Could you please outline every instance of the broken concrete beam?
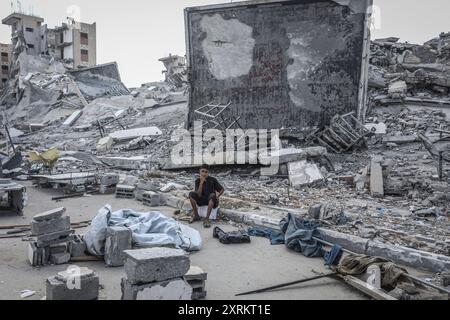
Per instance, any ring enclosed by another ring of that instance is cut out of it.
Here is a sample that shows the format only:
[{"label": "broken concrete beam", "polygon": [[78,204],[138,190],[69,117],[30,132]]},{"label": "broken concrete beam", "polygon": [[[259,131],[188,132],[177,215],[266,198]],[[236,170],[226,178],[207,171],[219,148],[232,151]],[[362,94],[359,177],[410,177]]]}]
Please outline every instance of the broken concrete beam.
[{"label": "broken concrete beam", "polygon": [[129,250],[125,251],[126,258],[125,269],[128,281],[133,284],[142,283],[147,283],[157,281],[161,281],[174,278],[183,277],[189,269],[190,265],[190,258],[182,249],[158,248],[151,248],[149,249]]},{"label": "broken concrete beam", "polygon": [[307,160],[301,160],[303,161],[292,162],[288,164],[289,179],[292,187],[300,187],[310,185],[324,180],[323,176],[316,164],[308,163]]},{"label": "broken concrete beam", "polygon": [[[315,158],[323,156],[327,154],[327,149],[319,146],[320,147],[312,147],[300,149],[293,148],[289,148],[273,151],[272,152],[268,151],[264,154],[265,153],[259,155],[259,160],[261,164],[270,163],[276,163],[273,161],[279,161],[279,164],[285,164],[302,160],[305,160],[311,158]],[[278,160],[274,160],[274,158],[278,158]]]},{"label": "broken concrete beam", "polygon": [[113,140],[112,138],[108,136],[109,137],[104,137],[99,140],[96,147],[97,152],[106,152],[110,150],[113,144]]},{"label": "broken concrete beam", "polygon": [[138,285],[134,284],[123,278],[121,284],[122,294],[122,300],[192,300],[193,289],[186,281],[180,278],[173,279]]},{"label": "broken concrete beam", "polygon": [[148,156],[136,156],[134,157],[99,157],[99,160],[113,167],[131,169],[147,169]]},{"label": "broken concrete beam", "polygon": [[65,213],[66,209],[62,207],[63,208],[59,208],[44,212],[34,216],[33,219],[34,220],[39,222],[49,220],[55,219],[59,218]]},{"label": "broken concrete beam", "polygon": [[80,118],[83,113],[83,111],[79,110],[72,113],[72,115],[68,117],[64,123],[61,125],[65,127],[69,127],[71,126]]},{"label": "broken concrete beam", "polygon": [[55,276],[48,278],[46,282],[46,300],[94,300],[98,299],[99,287],[99,278],[97,274],[91,270],[86,268],[71,267],[68,271],[62,272]]},{"label": "broken concrete beam", "polygon": [[100,176],[99,183],[100,185],[109,186],[116,186],[119,182],[119,175],[117,174],[107,174]]},{"label": "broken concrete beam", "polygon": [[69,251],[71,255],[71,257],[80,257],[85,256],[85,252],[87,248],[83,238],[79,235],[75,235],[73,240],[69,242]]},{"label": "broken concrete beam", "polygon": [[134,193],[135,189],[135,187],[134,186],[124,185],[117,185],[116,188],[116,198],[128,198],[130,199],[135,197]]},{"label": "broken concrete beam", "polygon": [[106,231],[105,252],[104,258],[106,265],[110,267],[116,267],[123,266],[125,261],[125,256],[124,251],[132,249],[132,232],[129,228],[125,227],[108,227]]},{"label": "broken concrete beam", "polygon": [[370,173],[370,188],[372,197],[383,197],[384,195],[384,181],[381,163],[376,161],[373,159],[371,160]]},{"label": "broken concrete beam", "polygon": [[31,220],[31,231],[32,235],[36,236],[46,234],[63,231],[70,230],[71,225],[69,216],[65,216],[63,217],[57,218],[50,220],[39,221]]},{"label": "broken concrete beam", "polygon": [[199,267],[195,266],[191,266],[187,273],[184,275],[184,279],[187,281],[196,280],[200,280],[204,281],[207,280],[207,273],[206,273]]},{"label": "broken concrete beam", "polygon": [[122,141],[135,139],[140,137],[153,136],[158,136],[162,135],[162,131],[156,127],[147,127],[143,128],[138,128],[126,130],[117,131],[112,133],[109,135],[113,140],[118,141]]},{"label": "broken concrete beam", "polygon": [[416,136],[414,135],[408,135],[406,136],[387,136],[383,137],[383,142],[384,144],[391,143],[400,144],[404,144],[418,142],[421,140]]}]

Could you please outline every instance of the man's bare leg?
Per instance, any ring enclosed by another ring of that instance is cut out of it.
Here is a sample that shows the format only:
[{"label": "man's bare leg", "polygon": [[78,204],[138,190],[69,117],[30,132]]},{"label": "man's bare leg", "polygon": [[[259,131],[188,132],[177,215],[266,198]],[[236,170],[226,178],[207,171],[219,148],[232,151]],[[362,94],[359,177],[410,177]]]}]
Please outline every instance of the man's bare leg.
[{"label": "man's bare leg", "polygon": [[190,198],[190,202],[193,210],[193,217],[190,222],[191,223],[195,222],[200,220],[200,217],[198,213],[198,207],[196,201],[192,198]]},{"label": "man's bare leg", "polygon": [[208,204],[207,215],[206,220],[204,222],[204,227],[207,228],[211,227],[210,221],[210,217],[212,212],[212,210],[215,204],[213,200],[210,200]]}]

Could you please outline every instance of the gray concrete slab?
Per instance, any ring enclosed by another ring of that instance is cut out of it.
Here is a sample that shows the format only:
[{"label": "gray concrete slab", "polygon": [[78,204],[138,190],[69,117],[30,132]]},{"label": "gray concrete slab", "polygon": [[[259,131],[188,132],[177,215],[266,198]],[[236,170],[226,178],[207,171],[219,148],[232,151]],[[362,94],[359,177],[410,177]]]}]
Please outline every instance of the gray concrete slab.
[{"label": "gray concrete slab", "polygon": [[[311,259],[286,249],[285,246],[271,246],[268,240],[263,238],[252,238],[251,244],[224,245],[212,237],[212,229],[204,229],[199,222],[192,226],[201,232],[205,247],[201,251],[190,255],[191,264],[202,268],[209,275],[206,283],[207,299],[235,299],[234,294],[281,283],[293,281],[316,275],[311,271],[326,272],[322,259]],[[28,289],[37,293],[27,299],[38,300],[45,296],[45,279],[67,269],[69,265],[51,266],[36,269],[30,266],[27,256],[28,243],[19,238],[0,239],[0,299],[20,299],[20,291]],[[144,212],[150,209],[134,199],[118,199],[113,195],[100,195],[63,200],[58,202],[52,201],[51,197],[60,194],[55,190],[37,189],[28,184],[29,204],[24,211],[24,217],[12,216],[0,216],[0,226],[15,224],[28,224],[34,215],[43,211],[64,206],[67,210],[66,214],[71,217],[71,222],[76,222],[91,219],[103,205],[109,203],[115,209],[129,208]],[[268,293],[239,297],[241,299],[259,299],[263,300],[278,299],[367,299],[358,292],[337,280],[325,279]],[[99,299],[120,299],[121,294],[120,283],[125,274],[123,267],[108,269],[103,261],[96,262],[76,263],[76,265],[89,268],[96,271],[104,288],[100,293]],[[158,210],[167,215],[172,215],[173,209],[166,207],[151,209]],[[223,223],[219,226],[227,231],[235,229],[231,226]],[[83,233],[85,229],[77,229],[76,233]]]}]

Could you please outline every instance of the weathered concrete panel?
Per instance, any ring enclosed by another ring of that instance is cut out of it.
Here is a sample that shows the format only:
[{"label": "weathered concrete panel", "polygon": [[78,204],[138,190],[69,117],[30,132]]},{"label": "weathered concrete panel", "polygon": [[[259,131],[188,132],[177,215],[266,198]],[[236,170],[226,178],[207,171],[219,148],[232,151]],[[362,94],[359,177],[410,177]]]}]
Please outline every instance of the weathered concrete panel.
[{"label": "weathered concrete panel", "polygon": [[[245,128],[273,129],[283,127],[307,128],[325,124],[335,115],[353,111],[357,112],[363,97],[359,94],[364,88],[364,52],[366,29],[366,11],[355,5],[355,0],[345,2],[321,0],[303,0],[299,1],[252,1],[212,6],[189,8],[185,9],[187,36],[187,46],[191,85],[188,127],[192,127],[194,119],[194,110],[211,102],[226,104],[231,100],[233,115],[241,117],[240,124]],[[370,0],[358,0],[366,9]]]}]

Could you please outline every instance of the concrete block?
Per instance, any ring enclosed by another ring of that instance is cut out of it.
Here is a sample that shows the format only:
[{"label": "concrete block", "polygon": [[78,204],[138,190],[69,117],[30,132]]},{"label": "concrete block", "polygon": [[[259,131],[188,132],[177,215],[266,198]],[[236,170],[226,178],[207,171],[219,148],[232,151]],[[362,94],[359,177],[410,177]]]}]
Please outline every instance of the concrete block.
[{"label": "concrete block", "polygon": [[94,273],[88,276],[73,277],[71,278],[69,277],[63,278],[56,276],[51,277],[46,280],[46,300],[95,300],[98,298],[99,288],[99,277]]},{"label": "concrete block", "polygon": [[125,256],[124,251],[132,249],[132,232],[129,228],[123,227],[108,227],[106,232],[105,253],[104,257],[106,265],[112,267],[116,267],[123,266],[125,261]]},{"label": "concrete block", "polygon": [[126,256],[125,271],[126,272],[128,281],[133,284],[142,283],[146,283],[165,280],[175,278],[182,277],[186,274],[190,267],[190,259],[186,252],[180,249],[160,248],[151,248],[149,249],[129,250],[125,251]]},{"label": "concrete block", "polygon": [[99,193],[102,194],[115,194],[116,192],[116,186],[110,186],[100,185],[99,189]]},{"label": "concrete block", "polygon": [[192,296],[192,300],[200,300],[206,298],[207,294],[207,291],[195,291],[194,289]]},{"label": "concrete block", "polygon": [[44,212],[34,216],[33,219],[34,220],[39,222],[49,220],[55,219],[59,218],[65,213],[66,209],[62,207],[63,208],[59,208]]},{"label": "concrete block", "polygon": [[191,266],[188,271],[184,276],[184,278],[186,281],[197,280],[203,280],[203,281],[207,280],[207,273],[206,273],[199,267],[195,266]]},{"label": "concrete block", "polygon": [[143,199],[143,204],[152,207],[157,207],[163,205],[164,201],[165,203],[163,195],[161,195],[155,192],[151,191],[146,191],[148,192],[144,192],[143,194],[142,201]]},{"label": "concrete block", "polygon": [[122,279],[121,288],[122,286],[122,300],[192,300],[193,289],[188,283],[181,278],[176,278],[162,281],[137,285],[131,283],[125,279]]},{"label": "concrete block", "polygon": [[189,280],[191,281],[187,281],[190,286],[194,289],[198,289],[203,291],[205,289],[206,283],[204,280]]},{"label": "concrete block", "polygon": [[115,174],[108,174],[100,176],[99,180],[100,185],[109,186],[116,186],[119,182],[119,175]]},{"label": "concrete block", "polygon": [[62,244],[58,244],[52,245],[48,247],[50,254],[50,255],[55,254],[69,253],[69,243],[60,243]]},{"label": "concrete block", "polygon": [[59,253],[51,254],[50,257],[50,263],[56,265],[66,264],[70,261],[71,257],[70,253],[66,252],[67,253]]},{"label": "concrete block", "polygon": [[46,234],[62,231],[70,230],[71,225],[69,216],[61,217],[49,220],[39,221],[31,220],[31,233],[36,236]]},{"label": "concrete block", "polygon": [[85,256],[86,246],[86,244],[81,236],[77,235],[75,235],[73,240],[69,243],[69,252],[71,253],[71,257],[78,257]]},{"label": "concrete block", "polygon": [[147,181],[140,181],[137,185],[135,193],[136,198],[138,201],[142,201],[143,199],[143,194],[147,191],[156,191],[159,189],[158,186],[151,182]]},{"label": "concrete block", "polygon": [[308,163],[307,160],[301,160],[303,161],[292,162],[288,164],[289,179],[292,187],[300,187],[310,185],[324,180],[323,176],[317,165],[312,163]]}]

